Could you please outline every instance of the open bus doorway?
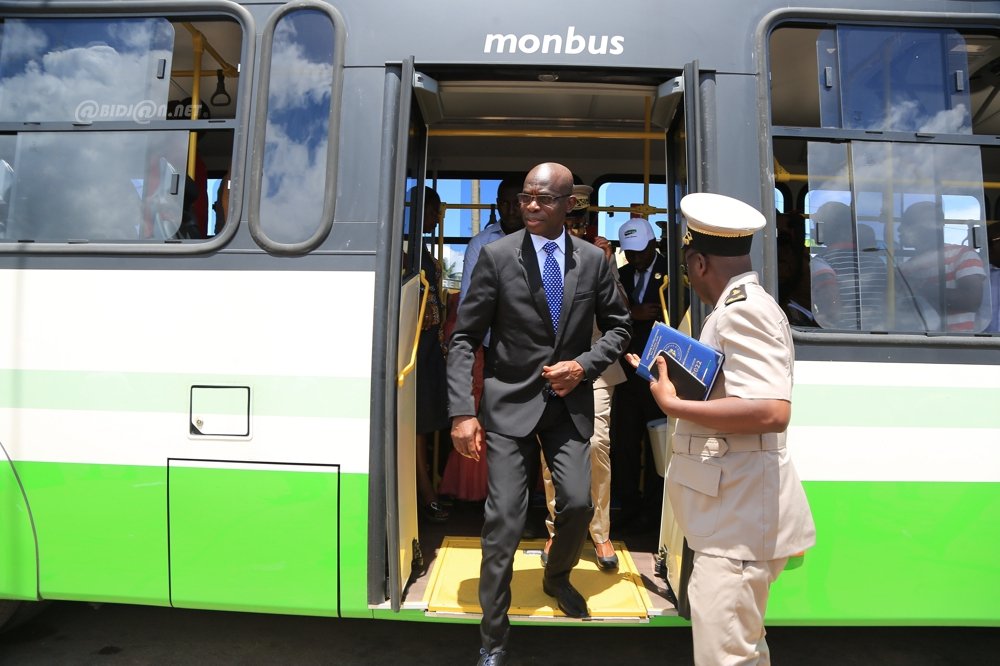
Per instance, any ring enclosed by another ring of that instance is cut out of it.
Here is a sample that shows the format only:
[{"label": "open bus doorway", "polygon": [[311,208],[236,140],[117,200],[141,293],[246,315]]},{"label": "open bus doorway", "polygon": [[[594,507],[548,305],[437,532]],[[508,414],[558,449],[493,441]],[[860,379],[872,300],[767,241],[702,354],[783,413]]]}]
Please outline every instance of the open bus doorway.
[{"label": "open bus doorway", "polygon": [[[691,139],[696,136],[698,105],[685,102],[685,78],[696,74],[694,65],[685,73],[606,74],[581,72],[540,73],[527,71],[479,72],[429,69],[408,74],[404,65],[401,87],[411,86],[408,109],[402,107],[399,118],[409,126],[396,134],[407,139],[405,188],[457,181],[496,181],[513,173],[526,173],[533,165],[550,160],[567,165],[583,184],[594,184],[609,176],[642,185],[645,198],[638,210],[666,217],[661,227],[662,250],[669,259],[672,277],[662,299],[671,323],[678,323],[690,298],[678,269],[679,219],[676,202],[691,189],[701,167]],[[414,520],[419,502],[413,485],[415,460],[403,439],[406,414],[411,408],[413,398],[400,392],[397,414],[400,427],[394,449],[398,495],[389,501],[397,504],[395,548],[400,557],[389,569],[392,607],[461,615],[478,613],[478,539],[482,524],[482,512],[454,510],[448,523],[438,524]],[[660,517],[654,517],[652,531],[641,538],[628,537],[615,544],[622,552],[624,578],[647,582],[647,588],[635,593],[640,609],[623,615],[612,609],[591,609],[595,616],[640,621],[652,615],[675,612],[661,574],[671,526],[655,529]],[[479,189],[478,201],[443,197],[446,214],[429,245],[452,279],[460,279],[462,254],[472,232],[470,219],[474,210],[483,228],[496,192]],[[537,576],[523,575],[533,593],[541,574],[540,550],[544,540],[544,508],[535,507],[514,568],[538,569]],[[619,214],[618,225],[636,210],[636,202],[594,199],[593,213]],[[401,300],[399,359],[413,349],[404,338],[415,299]],[[544,616],[545,595],[511,611],[512,615]],[[667,188],[667,208],[650,206],[649,184]],[[442,461],[452,451],[447,431],[439,433],[437,453]],[[448,589],[443,607],[430,599],[442,587]],[[608,583],[594,567],[599,588]],[[408,233],[406,243],[411,248],[419,240]],[[436,285],[446,292],[456,283]],[[686,84],[697,90],[696,78]]]}]

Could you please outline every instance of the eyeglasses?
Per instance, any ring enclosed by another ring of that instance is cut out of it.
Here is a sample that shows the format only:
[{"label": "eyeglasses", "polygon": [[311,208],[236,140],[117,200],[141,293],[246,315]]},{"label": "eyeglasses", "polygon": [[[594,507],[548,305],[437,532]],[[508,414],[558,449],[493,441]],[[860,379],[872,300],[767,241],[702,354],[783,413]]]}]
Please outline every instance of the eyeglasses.
[{"label": "eyeglasses", "polygon": [[551,206],[558,200],[571,196],[570,194],[556,196],[545,194],[534,195],[525,193],[518,193],[517,198],[518,202],[523,206],[528,206],[533,200],[540,206],[546,207]]}]

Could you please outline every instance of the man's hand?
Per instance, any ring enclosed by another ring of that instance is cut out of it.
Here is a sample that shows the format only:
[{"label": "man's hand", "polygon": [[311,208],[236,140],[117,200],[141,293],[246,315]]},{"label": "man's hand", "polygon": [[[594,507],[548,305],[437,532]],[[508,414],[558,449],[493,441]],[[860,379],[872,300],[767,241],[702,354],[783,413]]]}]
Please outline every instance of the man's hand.
[{"label": "man's hand", "polygon": [[633,320],[655,320],[659,318],[661,314],[661,309],[659,305],[654,303],[641,303],[630,306],[630,315]]},{"label": "man's hand", "polygon": [[613,255],[613,249],[609,241],[604,237],[598,236],[593,240],[593,245],[602,250],[605,254],[606,259],[610,260]]},{"label": "man's hand", "polygon": [[451,436],[455,450],[462,456],[479,461],[481,451],[485,444],[485,434],[476,416],[455,416],[452,421]]},{"label": "man's hand", "polygon": [[584,378],[584,372],[582,367],[576,360],[570,361],[561,361],[552,366],[547,366],[543,367],[542,375],[548,382],[555,393],[561,397],[563,397],[573,390]]}]

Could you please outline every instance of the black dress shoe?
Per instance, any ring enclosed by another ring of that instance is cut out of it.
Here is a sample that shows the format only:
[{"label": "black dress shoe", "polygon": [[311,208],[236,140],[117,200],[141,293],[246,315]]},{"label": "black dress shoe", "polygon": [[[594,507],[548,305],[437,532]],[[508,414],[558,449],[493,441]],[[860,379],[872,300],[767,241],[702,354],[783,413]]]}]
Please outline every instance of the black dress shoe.
[{"label": "black dress shoe", "polygon": [[573,618],[590,618],[588,609],[585,601],[581,594],[570,584],[568,580],[560,583],[554,583],[543,577],[543,591],[548,595],[556,598],[559,609],[567,616]]},{"label": "black dress shoe", "polygon": [[485,648],[480,648],[480,655],[476,666],[502,666],[507,663],[506,659],[507,655],[506,651],[502,650],[487,653]]}]

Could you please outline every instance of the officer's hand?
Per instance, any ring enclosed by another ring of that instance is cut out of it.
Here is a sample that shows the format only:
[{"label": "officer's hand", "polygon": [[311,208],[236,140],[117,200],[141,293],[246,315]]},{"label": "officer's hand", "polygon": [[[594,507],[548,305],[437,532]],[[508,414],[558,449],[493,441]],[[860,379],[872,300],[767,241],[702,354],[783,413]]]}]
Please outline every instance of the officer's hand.
[{"label": "officer's hand", "polygon": [[665,411],[664,405],[672,399],[677,398],[676,389],[668,377],[668,373],[666,361],[661,355],[657,355],[655,361],[658,378],[654,381],[650,381],[650,390],[657,404]]},{"label": "officer's hand", "polygon": [[451,432],[451,436],[455,450],[462,456],[479,461],[480,453],[485,443],[485,434],[476,416],[458,416],[453,418]]}]

